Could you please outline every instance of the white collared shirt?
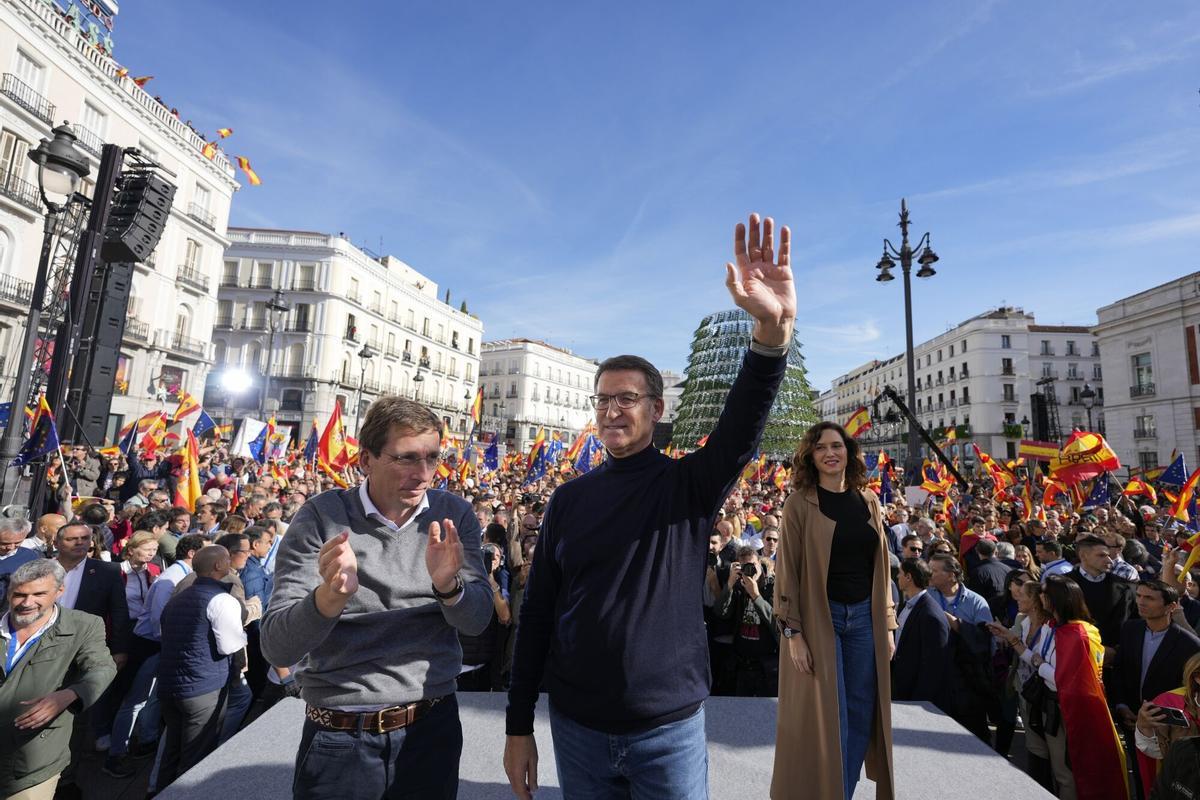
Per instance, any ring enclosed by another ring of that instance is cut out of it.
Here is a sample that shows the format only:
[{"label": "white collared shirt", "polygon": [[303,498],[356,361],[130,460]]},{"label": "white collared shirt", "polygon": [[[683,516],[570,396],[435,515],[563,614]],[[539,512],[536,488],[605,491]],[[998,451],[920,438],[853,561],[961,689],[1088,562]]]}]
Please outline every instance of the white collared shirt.
[{"label": "white collared shirt", "polygon": [[[49,619],[28,637],[25,642],[19,645],[15,654],[18,663],[26,650],[32,645],[36,643],[42,634],[46,631],[57,621],[59,614],[58,606],[55,604]],[[10,630],[10,612],[5,612],[0,618],[0,639],[3,643],[0,647],[0,667],[4,666],[4,658],[7,654],[8,644],[15,634]]]},{"label": "white collared shirt", "polygon": [[907,600],[900,612],[897,619],[898,627],[896,634],[896,642],[899,643],[906,621],[912,610],[921,597],[925,595],[927,590],[922,589],[919,593]]},{"label": "white collared shirt", "polygon": [[67,608],[74,609],[76,604],[81,585],[84,567],[88,563],[86,558],[80,561],[74,568],[66,572],[64,582],[65,592],[58,602],[62,607]]},{"label": "white collared shirt", "polygon": [[359,494],[366,516],[384,525],[390,530],[397,533],[402,532],[417,524],[418,517],[430,508],[427,492],[423,494],[419,503],[415,510],[403,525],[398,525],[393,521],[384,516],[370,498],[368,490],[368,479],[364,479],[359,488]]}]

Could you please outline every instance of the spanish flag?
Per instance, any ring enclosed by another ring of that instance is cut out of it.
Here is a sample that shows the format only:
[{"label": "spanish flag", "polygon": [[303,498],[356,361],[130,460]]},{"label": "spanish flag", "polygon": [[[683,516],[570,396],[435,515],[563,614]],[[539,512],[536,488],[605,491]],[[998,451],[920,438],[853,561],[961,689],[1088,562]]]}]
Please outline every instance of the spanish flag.
[{"label": "spanish flag", "polygon": [[471,417],[474,426],[474,430],[478,429],[481,423],[483,406],[483,388],[481,385],[477,390],[474,400],[471,407]]},{"label": "spanish flag", "polygon": [[185,391],[181,391],[179,395],[179,404],[172,420],[173,423],[177,423],[189,415],[201,409],[201,403],[192,395]]},{"label": "spanish flag", "polygon": [[539,427],[538,431],[529,451],[526,463],[526,471],[532,470],[534,464],[537,458],[545,446],[546,440],[544,428]]},{"label": "spanish flag", "polygon": [[1109,711],[1101,679],[1104,651],[1097,628],[1088,622],[1072,621],[1055,628],[1055,679],[1071,764],[1084,767],[1074,770],[1077,796],[1089,800],[1129,800],[1124,750]]},{"label": "spanish flag", "polygon": [[217,149],[216,143],[212,142],[205,142],[202,147],[202,155],[206,158],[210,160],[214,159]]},{"label": "spanish flag", "polygon": [[233,133],[233,129],[229,128],[220,128],[216,130],[221,139],[227,138]]},{"label": "spanish flag", "polygon": [[214,427],[214,437],[218,440],[225,440],[233,432],[234,426],[233,422],[228,424],[218,425]]},{"label": "spanish flag", "polygon": [[1105,472],[1113,472],[1120,468],[1120,460],[1101,434],[1079,431],[1071,435],[1058,454],[1049,461],[1049,469],[1052,476],[1069,484],[1075,484],[1098,476]]},{"label": "spanish flag", "polygon": [[870,416],[867,407],[860,407],[847,421],[844,426],[846,431],[852,438],[856,438],[862,433],[871,428]]},{"label": "spanish flag", "polygon": [[132,79],[135,84],[139,87],[144,88],[147,83],[155,77],[152,75],[148,75],[146,76],[136,77]]},{"label": "spanish flag", "polygon": [[244,172],[252,186],[259,186],[263,182],[252,168],[248,159],[239,155],[236,159],[238,167]]},{"label": "spanish flag", "polygon": [[319,462],[324,466],[330,474],[347,466],[348,456],[340,403],[336,403],[318,443],[317,453]]},{"label": "spanish flag", "polygon": [[129,73],[129,69],[125,67],[121,67],[117,69],[115,77],[119,79],[126,77]]},{"label": "spanish flag", "polygon": [[190,512],[195,510],[195,503],[202,493],[202,489],[199,477],[198,457],[198,444],[195,436],[191,430],[186,431],[187,440],[179,450],[181,465],[176,487],[174,505],[186,508]]},{"label": "spanish flag", "polygon": [[1174,518],[1186,523],[1189,519],[1187,508],[1196,489],[1197,483],[1200,482],[1200,469],[1196,469],[1190,476],[1173,502],[1171,509],[1171,513]]},{"label": "spanish flag", "polygon": [[1200,559],[1200,533],[1196,533],[1178,547],[1189,554],[1183,565],[1183,569],[1184,573],[1190,572],[1192,568]]},{"label": "spanish flag", "polygon": [[1123,496],[1145,496],[1151,504],[1157,504],[1157,494],[1154,488],[1140,478],[1133,478],[1128,481],[1123,492]]}]

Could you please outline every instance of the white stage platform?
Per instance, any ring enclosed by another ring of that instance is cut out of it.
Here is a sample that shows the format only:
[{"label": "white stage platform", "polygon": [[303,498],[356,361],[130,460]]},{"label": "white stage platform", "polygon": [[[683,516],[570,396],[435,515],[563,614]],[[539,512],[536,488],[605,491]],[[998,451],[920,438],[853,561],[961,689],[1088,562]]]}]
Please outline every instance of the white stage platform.
[{"label": "white stage platform", "polygon": [[[932,797],[950,796],[980,800],[1036,800],[1053,797],[933,706],[922,703],[894,703],[893,708],[894,761],[898,800],[928,800]],[[286,699],[158,795],[159,800],[210,800],[234,789],[239,796],[259,800],[286,800],[290,799],[294,760],[303,721],[303,703]],[[772,770],[777,702],[771,699],[711,697],[706,703],[710,791],[713,799],[749,800],[768,797]],[[459,693],[459,698],[465,745],[460,770],[460,799],[465,800],[507,800],[513,797],[501,764],[504,741],[505,694]],[[538,800],[562,799],[555,770],[545,695],[539,700],[536,727],[540,759]],[[874,800],[875,784],[864,780],[859,785],[853,800]]]}]

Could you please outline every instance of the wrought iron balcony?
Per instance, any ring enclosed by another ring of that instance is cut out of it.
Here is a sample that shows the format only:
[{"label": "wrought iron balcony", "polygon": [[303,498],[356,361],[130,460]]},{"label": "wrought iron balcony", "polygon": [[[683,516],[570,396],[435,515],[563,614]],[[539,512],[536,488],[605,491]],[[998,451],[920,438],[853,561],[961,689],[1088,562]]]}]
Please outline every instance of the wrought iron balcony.
[{"label": "wrought iron balcony", "polygon": [[210,284],[208,277],[195,268],[192,264],[182,264],[177,271],[177,282],[192,286],[204,293],[208,292]]},{"label": "wrought iron balcony", "polygon": [[101,156],[103,141],[99,135],[87,128],[78,124],[73,125],[80,146],[93,155],[97,157]]},{"label": "wrought iron balcony", "polygon": [[201,358],[205,357],[209,343],[206,341],[194,339],[184,336],[182,333],[176,332],[171,335],[170,342],[170,347],[175,351]]},{"label": "wrought iron balcony", "polygon": [[8,97],[19,106],[48,124],[52,124],[55,117],[56,107],[48,99],[20,80],[12,73],[5,73],[0,88],[0,93]]},{"label": "wrought iron balcony", "polygon": [[286,329],[287,331],[292,332],[307,333],[312,332],[312,324],[310,320],[295,320],[287,324]]},{"label": "wrought iron balcony", "polygon": [[233,330],[234,324],[232,317],[218,316],[215,323],[215,329]]},{"label": "wrought iron balcony", "polygon": [[212,230],[216,231],[216,219],[214,215],[202,206],[192,201],[188,207],[187,215],[204,226]]},{"label": "wrought iron balcony", "polygon": [[148,323],[135,319],[130,318],[126,322],[124,334],[124,338],[128,340],[146,343],[150,343],[150,329]]},{"label": "wrought iron balcony", "polygon": [[1133,435],[1135,439],[1151,439],[1156,438],[1156,429],[1153,427],[1135,427]]},{"label": "wrought iron balcony", "polygon": [[315,279],[296,279],[293,283],[293,291],[315,291],[317,287]]},{"label": "wrought iron balcony", "polygon": [[0,278],[0,301],[20,307],[24,310],[28,310],[31,304],[33,284],[10,275],[4,273]]},{"label": "wrought iron balcony", "polygon": [[0,172],[0,194],[5,196],[33,211],[38,212],[43,211],[39,192],[35,185],[22,179],[13,171]]},{"label": "wrought iron balcony", "polygon": [[1152,382],[1147,382],[1134,385],[1130,387],[1130,398],[1141,397],[1155,396],[1155,384]]}]

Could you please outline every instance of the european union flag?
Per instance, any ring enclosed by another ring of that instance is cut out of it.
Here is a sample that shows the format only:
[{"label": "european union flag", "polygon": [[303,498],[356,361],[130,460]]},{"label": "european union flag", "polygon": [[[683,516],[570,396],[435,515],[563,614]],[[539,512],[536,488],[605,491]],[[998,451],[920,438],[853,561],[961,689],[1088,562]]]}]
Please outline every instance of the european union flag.
[{"label": "european union flag", "polygon": [[14,466],[23,466],[33,460],[44,456],[58,449],[60,444],[58,435],[51,411],[46,407],[44,398],[29,439],[22,446],[12,464]]},{"label": "european union flag", "polygon": [[883,469],[880,480],[880,492],[879,499],[882,504],[887,504],[893,502],[893,492],[890,471]]},{"label": "european union flag", "polygon": [[269,425],[263,427],[255,439],[251,440],[248,444],[248,448],[252,458],[257,462],[261,463],[265,463],[264,455],[266,447],[267,433],[270,427]]},{"label": "european union flag", "polygon": [[602,446],[600,441],[594,434],[589,436],[579,453],[573,466],[576,471],[585,474],[591,470],[593,461],[597,452]]},{"label": "european union flag", "polygon": [[1187,481],[1189,477],[1185,463],[1183,454],[1180,454],[1159,477],[1155,483],[1182,487]]},{"label": "european union flag", "polygon": [[195,436],[199,437],[206,432],[216,427],[215,421],[209,416],[205,410],[201,409],[199,417],[194,426],[192,431]]},{"label": "european union flag", "polygon": [[868,472],[874,472],[878,467],[878,461],[879,459],[878,454],[871,453],[865,455],[864,459],[866,466]]},{"label": "european union flag", "polygon": [[544,477],[548,467],[547,449],[544,447],[539,448],[536,456],[527,473],[522,485],[527,485]]},{"label": "european union flag", "polygon": [[9,422],[12,404],[10,402],[6,403],[0,404],[0,427],[7,427]]},{"label": "european union flag", "polygon": [[1085,509],[1094,508],[1107,505],[1110,501],[1109,482],[1109,474],[1105,471],[1097,478],[1089,496],[1082,506]]},{"label": "european union flag", "polygon": [[318,434],[315,420],[306,443],[303,456],[306,462],[312,462],[317,458],[318,440]]},{"label": "european union flag", "polygon": [[498,434],[485,451],[483,455],[483,463],[486,468],[491,471],[496,471],[499,467],[498,442]]}]

